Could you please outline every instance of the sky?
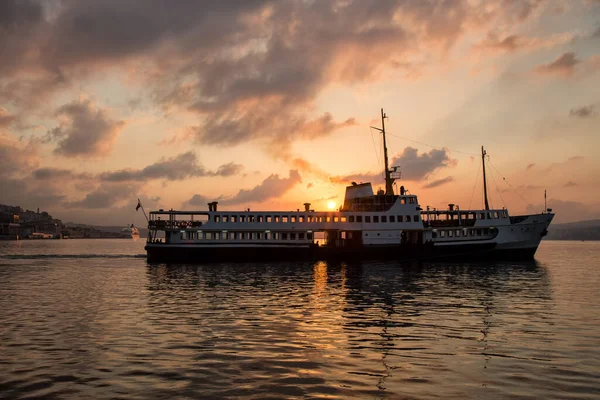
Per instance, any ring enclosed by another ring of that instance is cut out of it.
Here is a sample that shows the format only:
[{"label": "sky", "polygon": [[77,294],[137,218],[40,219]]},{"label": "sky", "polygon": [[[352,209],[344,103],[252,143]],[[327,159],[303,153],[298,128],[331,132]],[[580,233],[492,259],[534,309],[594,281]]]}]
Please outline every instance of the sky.
[{"label": "sky", "polygon": [[207,210],[207,202],[218,201],[220,210],[297,210],[307,201],[318,211],[342,203],[346,184],[371,181],[375,189],[384,188],[381,134],[370,126],[380,126],[380,109],[385,109],[390,163],[402,171],[400,184],[419,197],[420,205],[444,209],[451,202],[463,208],[483,208],[481,146],[485,147],[490,206],[508,208],[511,215],[543,211],[545,189],[548,204],[556,213],[556,223],[600,218],[600,4],[599,0],[344,0],[337,1],[287,0],[175,1],[165,0],[3,0],[0,4],[0,203],[44,210],[64,221],[104,225],[144,224],[143,214],[134,210],[139,197],[145,209]]}]

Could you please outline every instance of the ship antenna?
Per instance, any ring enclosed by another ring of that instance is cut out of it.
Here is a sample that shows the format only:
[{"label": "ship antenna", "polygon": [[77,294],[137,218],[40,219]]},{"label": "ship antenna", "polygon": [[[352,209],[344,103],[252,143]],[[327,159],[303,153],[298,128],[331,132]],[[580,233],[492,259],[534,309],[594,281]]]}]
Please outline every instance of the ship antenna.
[{"label": "ship antenna", "polygon": [[375,129],[381,132],[383,137],[384,160],[385,166],[385,176],[386,188],[385,195],[394,195],[393,187],[393,183],[395,179],[391,177],[391,172],[388,165],[388,157],[386,140],[385,123],[385,119],[387,116],[384,112],[383,107],[381,110],[381,114],[382,128],[375,127],[371,126],[371,128]]},{"label": "ship antenna", "polygon": [[482,147],[482,156],[483,176],[483,182],[484,194],[485,206],[485,210],[489,210],[489,206],[487,192],[486,174],[485,165],[485,157],[487,153],[485,152],[483,145]]}]

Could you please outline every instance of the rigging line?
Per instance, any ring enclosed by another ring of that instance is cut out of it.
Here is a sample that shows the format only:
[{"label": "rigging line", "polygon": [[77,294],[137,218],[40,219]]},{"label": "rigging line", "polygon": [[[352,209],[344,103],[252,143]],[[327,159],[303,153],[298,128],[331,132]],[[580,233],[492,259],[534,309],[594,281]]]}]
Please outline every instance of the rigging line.
[{"label": "rigging line", "polygon": [[524,203],[531,207],[531,204],[524,199],[519,193],[506,179],[491,162],[491,160],[490,159],[490,164],[502,178],[507,185],[519,196]]},{"label": "rigging line", "polygon": [[[382,164],[379,158],[379,154],[375,141],[373,134],[373,129],[371,126],[370,131],[371,135],[373,144],[375,150],[375,154],[377,159],[377,170],[381,169],[380,168],[381,163]],[[384,173],[385,175],[385,170]]]},{"label": "rigging line", "polygon": [[478,167],[477,172],[478,170],[475,182],[472,193],[471,198],[470,200],[468,209],[471,209],[471,206],[474,194],[477,184],[479,178],[479,174],[481,169],[481,161],[479,164],[479,169]]},{"label": "rigging line", "polygon": [[[501,200],[504,206],[504,208],[508,208],[506,206],[506,204],[502,196],[496,181],[494,176],[492,172],[491,174],[492,178],[496,187],[496,189]],[[488,159],[489,161],[489,158]]]},{"label": "rigging line", "polygon": [[436,149],[446,149],[452,152],[460,153],[462,154],[474,156],[479,156],[478,154],[461,151],[459,150],[451,149],[445,146],[436,146],[430,145],[426,143],[413,140],[403,137],[387,132],[385,133],[390,136],[391,136],[408,141],[414,143],[419,144],[430,147]]}]

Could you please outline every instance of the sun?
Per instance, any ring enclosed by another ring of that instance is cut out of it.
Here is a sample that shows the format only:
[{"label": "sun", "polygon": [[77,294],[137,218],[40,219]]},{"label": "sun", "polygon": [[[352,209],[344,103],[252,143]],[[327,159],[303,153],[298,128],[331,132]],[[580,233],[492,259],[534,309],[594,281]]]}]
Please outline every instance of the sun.
[{"label": "sun", "polygon": [[331,200],[332,201],[328,201],[327,205],[328,209],[333,210],[336,208],[336,204],[335,202]]}]

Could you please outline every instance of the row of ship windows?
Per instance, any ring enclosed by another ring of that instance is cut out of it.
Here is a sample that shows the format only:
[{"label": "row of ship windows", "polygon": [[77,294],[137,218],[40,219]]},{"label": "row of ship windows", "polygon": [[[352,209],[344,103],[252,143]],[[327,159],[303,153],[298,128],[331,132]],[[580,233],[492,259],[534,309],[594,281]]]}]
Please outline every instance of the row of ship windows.
[{"label": "row of ship windows", "polygon": [[481,236],[485,236],[489,235],[492,231],[497,229],[495,228],[482,228],[480,229],[467,229],[445,230],[435,230],[431,233],[433,238],[441,237],[439,238],[452,237],[465,237],[472,236],[470,237]]},{"label": "row of ship windows", "polygon": [[180,240],[306,240],[313,240],[313,232],[300,232],[296,233],[286,232],[272,232],[268,231],[264,232],[231,232],[225,231],[219,232],[197,231],[180,231]]},{"label": "row of ship windows", "polygon": [[[476,219],[493,219],[508,218],[508,213],[505,209],[501,211],[487,212],[488,213],[482,212],[481,213],[475,212],[461,212],[457,214],[463,219],[473,220]],[[454,219],[456,213],[449,213],[429,212],[429,211],[424,214],[427,215],[429,219],[444,217],[447,219]]]},{"label": "row of ship windows", "polygon": [[214,222],[218,223],[221,222],[225,223],[232,222],[247,222],[251,223],[256,222],[260,223],[264,222],[269,223],[273,222],[278,223],[295,223],[297,222],[302,223],[306,222],[309,223],[336,222],[363,223],[371,223],[419,222],[421,217],[419,215],[375,216],[346,216],[260,216],[226,215],[224,216],[214,216]]}]

